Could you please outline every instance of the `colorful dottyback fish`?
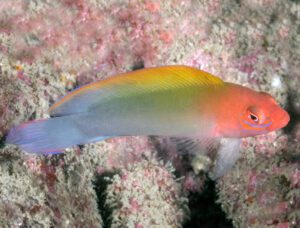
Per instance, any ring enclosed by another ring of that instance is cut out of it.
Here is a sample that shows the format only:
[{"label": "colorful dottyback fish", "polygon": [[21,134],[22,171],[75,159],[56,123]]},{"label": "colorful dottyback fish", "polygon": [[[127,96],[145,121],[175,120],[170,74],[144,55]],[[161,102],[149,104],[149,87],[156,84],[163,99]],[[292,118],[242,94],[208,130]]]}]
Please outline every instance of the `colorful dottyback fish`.
[{"label": "colorful dottyback fish", "polygon": [[[221,79],[201,70],[185,66],[165,66],[163,67],[149,68],[125,73],[81,87],[68,94],[52,106],[49,111],[52,118],[27,122],[12,129],[9,133],[7,139],[8,143],[19,145],[24,151],[47,154],[75,145],[90,143],[113,137],[140,135],[168,136],[197,139],[212,139],[229,138],[229,143],[220,148],[220,161],[215,176],[221,176],[235,162],[238,152],[239,138],[264,134],[282,128],[289,122],[289,114],[283,110],[269,94],[262,92],[257,92],[242,86],[222,81]],[[232,157],[231,161],[226,157]]]}]

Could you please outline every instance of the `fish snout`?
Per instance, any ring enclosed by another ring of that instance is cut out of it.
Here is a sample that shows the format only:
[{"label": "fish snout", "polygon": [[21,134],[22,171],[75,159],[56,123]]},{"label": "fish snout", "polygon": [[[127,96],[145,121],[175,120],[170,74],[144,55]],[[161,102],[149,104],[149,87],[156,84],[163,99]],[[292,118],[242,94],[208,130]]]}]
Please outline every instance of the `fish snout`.
[{"label": "fish snout", "polygon": [[290,121],[290,117],[288,113],[284,110],[282,111],[284,111],[282,116],[281,117],[280,121],[282,125],[281,128],[285,127],[289,122]]},{"label": "fish snout", "polygon": [[282,109],[279,115],[274,118],[273,123],[269,128],[268,130],[271,131],[277,130],[283,128],[288,124],[290,120],[290,116],[289,115],[286,111]]}]

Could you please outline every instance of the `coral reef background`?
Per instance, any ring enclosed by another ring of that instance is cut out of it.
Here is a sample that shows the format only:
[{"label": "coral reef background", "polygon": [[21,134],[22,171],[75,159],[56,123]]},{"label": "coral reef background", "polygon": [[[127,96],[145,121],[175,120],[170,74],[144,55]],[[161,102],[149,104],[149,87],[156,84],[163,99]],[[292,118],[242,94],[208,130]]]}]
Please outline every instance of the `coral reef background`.
[{"label": "coral reef background", "polygon": [[[53,103],[68,91],[92,81],[137,68],[173,64],[183,64],[197,67],[219,76],[223,79],[270,93],[288,110],[292,117],[291,122],[285,130],[243,140],[242,151],[243,155],[232,171],[216,183],[218,201],[234,227],[271,227],[284,228],[300,226],[300,88],[300,0],[167,0],[163,1],[119,0],[7,0],[0,2],[0,132],[1,141],[0,158],[0,227],[7,227],[166,227],[180,227],[195,215],[194,207],[188,208],[188,197],[192,192],[201,193],[205,187],[206,176],[198,172],[203,160],[189,161],[172,151],[162,154],[162,148],[156,146],[152,139],[144,137],[128,137],[111,139],[103,142],[67,149],[64,154],[47,156],[27,154],[15,147],[4,143],[5,135],[11,127],[21,122],[31,119],[48,117],[47,110]],[[196,213],[208,213],[205,209]]]}]

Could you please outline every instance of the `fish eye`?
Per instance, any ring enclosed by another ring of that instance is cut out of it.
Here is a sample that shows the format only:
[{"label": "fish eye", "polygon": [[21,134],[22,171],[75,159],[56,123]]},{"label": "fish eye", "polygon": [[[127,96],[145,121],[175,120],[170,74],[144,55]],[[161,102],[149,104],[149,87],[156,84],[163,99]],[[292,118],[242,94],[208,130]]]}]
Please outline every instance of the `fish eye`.
[{"label": "fish eye", "polygon": [[248,118],[249,118],[256,123],[260,122],[259,121],[258,115],[257,117],[255,114],[251,113],[249,113]]},{"label": "fish eye", "polygon": [[246,113],[246,117],[248,120],[249,121],[254,124],[260,124],[265,121],[265,116],[264,114],[258,107],[254,106],[250,106],[249,108],[248,106]]},{"label": "fish eye", "polygon": [[268,117],[262,108],[255,106],[249,106],[244,113],[241,120],[241,123],[244,129],[251,131],[262,131],[268,129],[266,128],[272,124],[270,117]]}]

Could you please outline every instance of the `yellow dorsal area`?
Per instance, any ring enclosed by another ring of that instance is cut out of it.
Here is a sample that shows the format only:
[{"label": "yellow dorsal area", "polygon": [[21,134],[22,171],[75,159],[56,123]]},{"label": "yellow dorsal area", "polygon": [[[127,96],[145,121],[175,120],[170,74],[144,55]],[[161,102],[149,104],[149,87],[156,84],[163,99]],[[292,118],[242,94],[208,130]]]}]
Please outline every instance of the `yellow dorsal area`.
[{"label": "yellow dorsal area", "polygon": [[[119,96],[127,93],[140,93],[153,92],[159,90],[165,90],[193,86],[205,87],[210,86],[218,86],[224,83],[221,79],[201,70],[195,68],[184,66],[175,66],[165,66],[152,68],[148,68],[125,73],[120,74],[110,78],[92,83],[75,90],[64,97],[52,106],[49,111],[54,114],[69,114],[71,113],[65,109],[71,107],[69,102],[73,103],[77,101],[82,102],[81,106],[75,105],[79,107],[83,108],[93,104],[92,103],[111,96]],[[82,97],[88,97],[83,103]],[[92,97],[86,96],[92,93]],[[61,107],[67,105],[67,107]]]}]

